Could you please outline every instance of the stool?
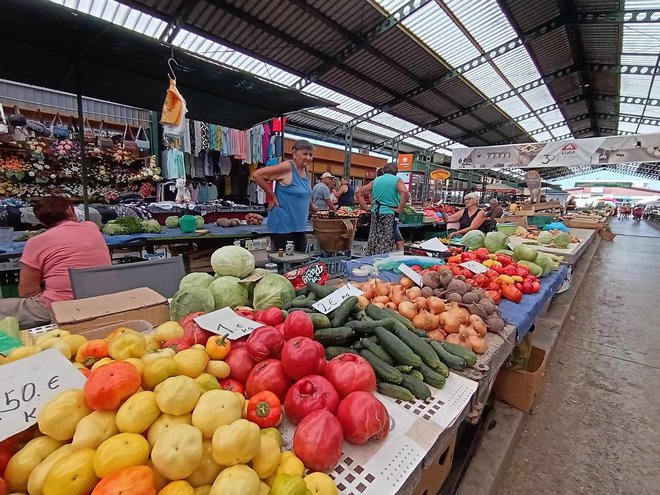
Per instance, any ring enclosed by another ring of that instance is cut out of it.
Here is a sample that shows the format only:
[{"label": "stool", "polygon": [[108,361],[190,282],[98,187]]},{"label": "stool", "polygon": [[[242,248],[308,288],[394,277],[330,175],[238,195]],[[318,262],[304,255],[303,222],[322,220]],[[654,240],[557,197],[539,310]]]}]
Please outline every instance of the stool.
[{"label": "stool", "polygon": [[287,255],[285,254],[281,257],[279,257],[277,252],[273,253],[269,253],[268,256],[269,261],[277,264],[278,268],[278,273],[286,273],[296,266],[299,266],[309,262],[310,260],[310,255],[306,254],[307,253],[296,252],[292,255]]}]

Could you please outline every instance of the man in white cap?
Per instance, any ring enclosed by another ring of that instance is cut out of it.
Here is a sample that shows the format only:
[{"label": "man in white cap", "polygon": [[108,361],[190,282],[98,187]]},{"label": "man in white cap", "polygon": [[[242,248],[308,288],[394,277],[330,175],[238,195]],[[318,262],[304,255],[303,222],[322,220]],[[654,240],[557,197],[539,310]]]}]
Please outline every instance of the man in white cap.
[{"label": "man in white cap", "polygon": [[327,210],[336,211],[336,208],[332,201],[331,188],[334,178],[332,174],[326,171],[321,177],[321,181],[315,185],[312,191],[311,202],[311,211],[325,211]]}]

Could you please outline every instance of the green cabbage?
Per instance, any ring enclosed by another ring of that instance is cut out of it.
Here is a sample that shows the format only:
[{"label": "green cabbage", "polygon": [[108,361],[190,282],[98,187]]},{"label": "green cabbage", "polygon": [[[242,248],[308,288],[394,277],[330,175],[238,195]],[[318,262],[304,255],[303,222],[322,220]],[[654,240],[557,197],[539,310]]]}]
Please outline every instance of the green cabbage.
[{"label": "green cabbage", "polygon": [[534,249],[526,245],[521,244],[516,246],[513,250],[514,254],[514,259],[517,261],[523,260],[534,261],[537,256],[537,251]]},{"label": "green cabbage", "polygon": [[102,229],[102,233],[109,235],[120,235],[127,234],[127,230],[122,226],[118,224],[113,220],[110,220]]},{"label": "green cabbage", "polygon": [[144,220],[143,223],[144,231],[147,233],[160,233],[161,231],[161,227],[157,220],[151,219],[149,220]]},{"label": "green cabbage", "polygon": [[539,252],[539,253],[534,263],[539,266],[542,270],[541,277],[544,277],[550,273],[553,269],[553,262],[551,259],[544,255],[544,253]]},{"label": "green cabbage", "polygon": [[240,279],[230,276],[223,276],[217,278],[210,284],[209,289],[213,295],[215,303],[215,309],[220,309],[226,307],[233,309],[238,306],[245,306],[248,302],[248,290],[245,284],[240,283]]},{"label": "green cabbage", "polygon": [[255,268],[255,258],[249,251],[239,246],[230,245],[219,248],[211,255],[211,265],[216,274],[223,276],[230,276],[243,278],[250,274]]},{"label": "green cabbage", "polygon": [[271,307],[280,307],[290,301],[295,297],[295,289],[289,280],[283,276],[272,273],[268,273],[260,280],[256,284],[254,288],[253,303],[253,308],[259,310]]},{"label": "green cabbage", "polygon": [[555,247],[564,249],[569,247],[571,241],[571,237],[568,233],[562,232],[555,236],[552,242],[552,243]]},{"label": "green cabbage", "polygon": [[191,313],[198,312],[209,312],[215,310],[215,304],[214,297],[210,290],[202,287],[187,287],[186,289],[180,290],[174,295],[170,304],[170,317],[172,321],[177,321]]},{"label": "green cabbage", "polygon": [[468,247],[472,250],[475,250],[484,247],[485,238],[485,234],[478,230],[468,231],[461,239],[460,244]]},{"label": "green cabbage", "polygon": [[183,290],[189,288],[196,288],[200,287],[208,290],[209,286],[214,279],[210,274],[206,273],[197,272],[193,272],[183,277],[181,281],[180,280],[179,290]]},{"label": "green cabbage", "polygon": [[168,216],[165,221],[165,225],[170,228],[175,228],[179,226],[179,217],[177,216]]},{"label": "green cabbage", "polygon": [[502,249],[506,249],[508,236],[500,232],[489,232],[485,237],[484,243],[484,247],[487,248],[490,253],[494,253]]},{"label": "green cabbage", "polygon": [[552,243],[553,239],[553,237],[551,233],[547,231],[542,231],[539,235],[537,239],[538,243],[542,245],[548,245]]},{"label": "green cabbage", "polygon": [[533,262],[526,260],[522,260],[517,262],[521,266],[522,266],[526,267],[533,276],[539,277],[543,274],[543,270],[540,266]]},{"label": "green cabbage", "polygon": [[494,254],[502,254],[513,257],[514,252],[508,249],[501,249],[495,252],[497,253]]},{"label": "green cabbage", "polygon": [[204,220],[203,216],[197,215],[194,216],[194,217],[196,221],[196,229],[202,229],[204,226]]}]

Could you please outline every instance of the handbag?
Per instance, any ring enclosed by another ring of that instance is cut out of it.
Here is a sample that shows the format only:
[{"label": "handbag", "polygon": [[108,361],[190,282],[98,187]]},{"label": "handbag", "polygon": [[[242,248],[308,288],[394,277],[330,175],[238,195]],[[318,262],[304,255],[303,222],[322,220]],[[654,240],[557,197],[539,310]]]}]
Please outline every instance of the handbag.
[{"label": "handbag", "polygon": [[122,147],[127,150],[132,151],[136,151],[138,148],[131,128],[127,123],[123,135],[123,142]]},{"label": "handbag", "polygon": [[142,125],[140,125],[137,131],[135,138],[136,145],[138,149],[143,150],[150,150],[150,142],[146,132]]},{"label": "handbag", "polygon": [[47,137],[51,137],[51,132],[49,127],[43,122],[43,117],[39,108],[35,113],[34,118],[27,120],[26,127],[30,130],[34,132],[35,136]]},{"label": "handbag", "polygon": [[105,126],[105,122],[102,120],[99,125],[98,132],[97,143],[100,147],[105,148],[112,148],[115,144]]},{"label": "handbag", "polygon": [[0,134],[4,135],[9,133],[9,126],[6,119],[3,106],[0,102]]},{"label": "handbag", "polygon": [[62,139],[67,139],[70,137],[70,133],[69,128],[64,125],[60,116],[57,112],[51,123],[51,127],[50,129],[52,134],[55,138]]},{"label": "handbag", "polygon": [[23,127],[27,125],[27,120],[24,115],[21,114],[18,106],[14,106],[14,113],[7,118],[8,124],[14,127]]}]

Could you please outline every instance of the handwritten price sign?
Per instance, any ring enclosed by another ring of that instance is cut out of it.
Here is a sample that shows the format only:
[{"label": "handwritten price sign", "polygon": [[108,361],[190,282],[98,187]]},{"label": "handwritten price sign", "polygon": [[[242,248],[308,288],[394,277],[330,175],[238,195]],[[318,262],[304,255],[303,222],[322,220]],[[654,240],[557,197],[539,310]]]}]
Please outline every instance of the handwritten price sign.
[{"label": "handwritten price sign", "polygon": [[194,318],[194,321],[204,329],[219,335],[223,335],[228,334],[230,339],[236,339],[249,334],[255,329],[263,325],[262,323],[253,321],[238,315],[230,308],[226,307],[216,311]]},{"label": "handwritten price sign", "polygon": [[351,296],[358,296],[364,293],[350,284],[345,285],[328,296],[313,304],[314,308],[323,314],[327,314],[335,309],[346,299]]},{"label": "handwritten price sign", "polygon": [[473,272],[478,274],[480,273],[484,273],[488,271],[488,268],[486,267],[482,264],[478,262],[474,261],[466,261],[468,262],[461,263],[458,265],[464,267]]},{"label": "handwritten price sign", "polygon": [[50,349],[21,360],[2,366],[2,380],[0,384],[0,441],[26,429],[36,423],[36,417],[38,409],[56,395],[65,390],[72,389],[82,389],[86,380],[83,374],[77,369],[58,351],[54,349]]}]

